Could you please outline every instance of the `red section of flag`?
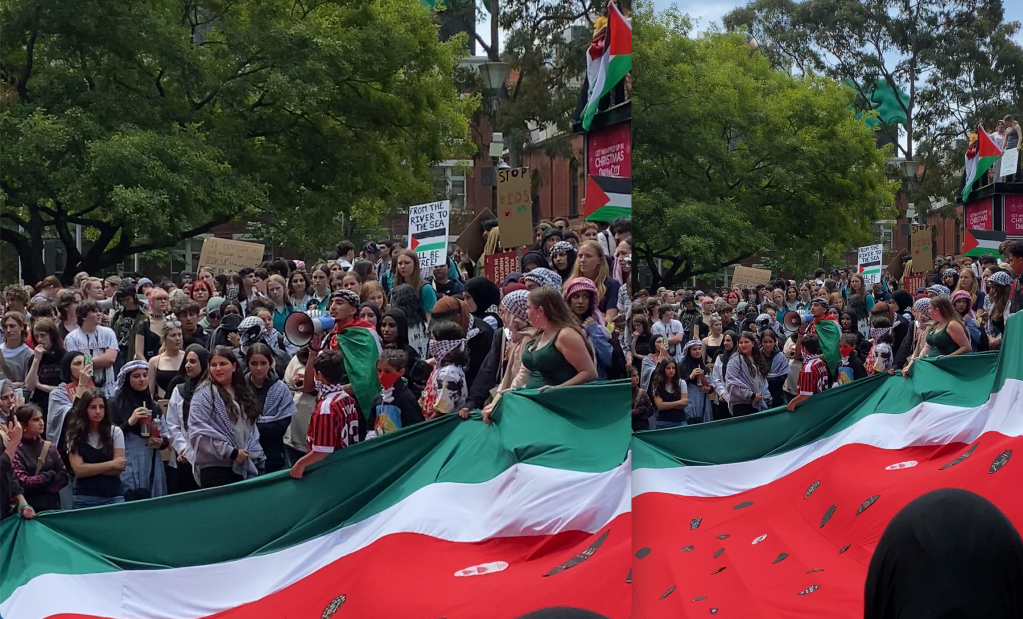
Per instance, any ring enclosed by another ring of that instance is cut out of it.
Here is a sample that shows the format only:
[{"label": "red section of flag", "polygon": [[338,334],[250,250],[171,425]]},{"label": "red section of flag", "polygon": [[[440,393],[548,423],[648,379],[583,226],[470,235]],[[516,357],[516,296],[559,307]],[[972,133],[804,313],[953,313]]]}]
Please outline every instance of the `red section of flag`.
[{"label": "red section of flag", "polygon": [[597,182],[593,176],[589,176],[587,180],[585,206],[585,210],[584,217],[590,215],[599,208],[609,203],[610,199]]},{"label": "red section of flag", "polygon": [[1002,151],[991,139],[981,124],[978,128],[978,138],[979,158],[1000,156]]},{"label": "red section of flag", "polygon": [[413,250],[413,252],[420,243],[414,236],[410,235],[409,234],[409,249]]},{"label": "red section of flag", "polygon": [[632,30],[616,6],[612,4],[609,8],[610,50],[610,56],[627,55],[631,55],[631,50]]},{"label": "red section of flag", "polygon": [[974,249],[979,245],[978,241],[970,231],[971,230],[966,230],[966,233],[961,254],[962,253],[965,254]]}]

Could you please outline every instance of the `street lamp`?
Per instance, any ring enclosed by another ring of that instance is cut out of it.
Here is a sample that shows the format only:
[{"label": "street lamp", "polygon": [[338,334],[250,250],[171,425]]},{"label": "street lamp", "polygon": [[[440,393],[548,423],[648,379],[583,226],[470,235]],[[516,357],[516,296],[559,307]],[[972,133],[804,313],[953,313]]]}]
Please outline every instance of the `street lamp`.
[{"label": "street lamp", "polygon": [[[920,166],[920,162],[910,159],[906,159],[899,164],[906,184],[907,199],[911,197],[911,194],[916,182],[918,170]],[[915,219],[916,213],[914,204],[910,202],[907,204],[906,217],[910,224],[918,224]]]},{"label": "street lamp", "polygon": [[489,60],[480,64],[480,73],[489,96],[492,110],[496,111],[501,101],[503,88],[507,80],[511,68],[509,64],[501,61],[490,61]]}]

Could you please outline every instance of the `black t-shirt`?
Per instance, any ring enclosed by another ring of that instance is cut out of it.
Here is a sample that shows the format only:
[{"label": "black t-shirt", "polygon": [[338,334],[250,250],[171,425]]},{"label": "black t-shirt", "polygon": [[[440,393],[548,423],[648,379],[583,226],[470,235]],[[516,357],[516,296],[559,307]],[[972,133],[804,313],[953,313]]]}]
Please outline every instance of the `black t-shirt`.
[{"label": "black t-shirt", "polygon": [[445,296],[449,296],[454,297],[463,293],[463,285],[459,281],[449,278],[447,282],[441,284],[434,281],[433,284],[438,298]]},{"label": "black t-shirt", "polygon": [[[58,386],[61,382],[60,370],[61,363],[64,353],[55,350],[51,350],[44,353],[41,358],[37,372],[38,383],[49,386]],[[36,389],[33,393],[31,400],[41,408],[45,418],[48,408],[49,393],[41,389]]]},{"label": "black t-shirt", "polygon": [[148,360],[157,355],[161,345],[160,336],[150,330],[150,321],[148,318],[140,323],[137,333],[143,335],[144,341],[144,347],[143,354],[145,359]]},{"label": "black t-shirt", "polygon": [[[657,417],[658,421],[681,422],[685,420],[685,408],[672,408],[672,409],[658,410]],[[658,388],[656,396],[666,403],[673,402],[677,402],[681,400],[681,390],[675,387],[673,392],[669,392],[662,386]]]},{"label": "black t-shirt", "polygon": [[137,331],[137,324],[140,311],[137,307],[136,309],[132,310],[123,309],[117,312],[111,325],[117,339],[119,348],[122,354],[126,354],[129,346],[133,344],[132,340]]},{"label": "black t-shirt", "polygon": [[208,335],[202,327],[197,325],[196,330],[190,335],[183,336],[183,348],[186,348],[190,345],[197,344],[205,348],[207,347]]},{"label": "black t-shirt", "polygon": [[613,309],[617,310],[618,304],[619,290],[622,284],[610,277],[606,277],[604,281],[605,293],[599,304],[599,308],[602,313],[606,314],[609,309]]}]

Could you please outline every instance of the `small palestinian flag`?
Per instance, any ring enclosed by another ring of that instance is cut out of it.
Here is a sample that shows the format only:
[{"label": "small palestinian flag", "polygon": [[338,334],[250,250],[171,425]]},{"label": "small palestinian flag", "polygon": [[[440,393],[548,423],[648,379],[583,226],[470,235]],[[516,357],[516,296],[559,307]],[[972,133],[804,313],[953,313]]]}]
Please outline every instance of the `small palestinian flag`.
[{"label": "small palestinian flag", "polygon": [[587,181],[584,214],[586,221],[610,222],[619,217],[631,217],[631,203],[632,193],[631,178],[622,178],[590,175]]},{"label": "small palestinian flag", "polygon": [[966,181],[962,196],[963,202],[966,203],[974,183],[986,173],[1002,153],[1001,149],[994,143],[981,123],[977,128],[977,141],[971,143],[965,157]]},{"label": "small palestinian flag", "polygon": [[544,608],[569,606],[614,619],[629,617],[631,544],[629,382],[617,381],[556,389],[508,391],[500,400],[491,424],[450,414],[345,448],[307,469],[302,480],[291,479],[286,470],[222,487],[97,508],[44,513],[31,521],[12,516],[0,522],[0,615],[5,619],[261,619],[464,618],[515,619]]},{"label": "small palestinian flag", "polygon": [[605,27],[595,32],[592,42],[587,52],[587,78],[589,87],[587,104],[583,111],[582,124],[584,131],[588,131],[598,110],[600,100],[612,90],[631,71],[631,51],[632,29],[630,21],[623,16],[614,2],[608,2],[607,7],[607,22]]},{"label": "small palestinian flag", "polygon": [[968,490],[991,500],[1018,528],[1023,531],[1023,454],[1023,314],[1009,317],[1000,352],[917,359],[908,378],[879,374],[816,394],[791,414],[783,407],[724,421],[635,434],[633,444],[633,546],[646,549],[643,559],[633,560],[633,619],[692,617],[827,617],[831,619],[862,619],[867,571],[878,540],[893,517],[910,502],[929,491],[950,487]]},{"label": "small palestinian flag", "polygon": [[1007,235],[1005,231],[966,230],[966,235],[962,250],[965,256],[972,257],[979,257],[986,254],[999,255],[998,249],[1000,244],[1005,241]]},{"label": "small palestinian flag", "polygon": [[410,236],[410,241],[409,248],[417,253],[423,253],[431,251],[441,251],[446,249],[447,245],[447,228],[440,228],[415,233]]}]

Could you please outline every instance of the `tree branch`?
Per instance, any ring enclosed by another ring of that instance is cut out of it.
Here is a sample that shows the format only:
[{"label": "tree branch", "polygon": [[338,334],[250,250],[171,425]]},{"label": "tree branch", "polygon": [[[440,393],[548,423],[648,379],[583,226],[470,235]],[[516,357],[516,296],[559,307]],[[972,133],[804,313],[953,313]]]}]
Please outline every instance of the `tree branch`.
[{"label": "tree branch", "polygon": [[38,35],[38,25],[42,4],[38,4],[36,8],[33,19],[33,24],[30,36],[26,46],[26,58],[23,72],[18,82],[17,87],[19,98],[23,102],[27,101],[27,84],[32,74],[34,62],[34,48]]},{"label": "tree branch", "polygon": [[211,221],[186,231],[180,233],[171,238],[171,243],[163,242],[154,242],[131,247],[127,251],[132,254],[140,253],[166,247],[170,244],[208,232],[215,227],[229,222],[236,218],[234,214],[222,216]]}]

